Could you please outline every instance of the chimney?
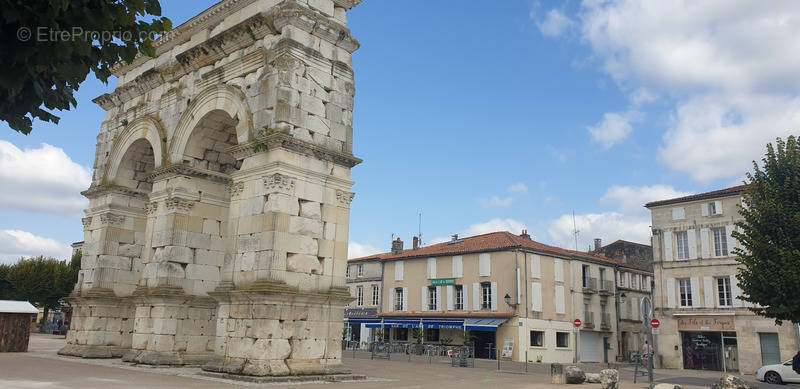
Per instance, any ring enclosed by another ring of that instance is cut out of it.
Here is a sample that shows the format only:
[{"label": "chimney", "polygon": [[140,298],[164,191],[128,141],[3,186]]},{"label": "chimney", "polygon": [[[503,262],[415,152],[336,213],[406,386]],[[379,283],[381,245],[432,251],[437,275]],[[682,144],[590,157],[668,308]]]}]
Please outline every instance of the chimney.
[{"label": "chimney", "polygon": [[527,229],[523,229],[521,234],[520,235],[521,238],[531,240],[531,237],[528,233]]},{"label": "chimney", "polygon": [[594,249],[595,251],[599,251],[600,250],[602,246],[602,242],[600,238],[595,238],[594,241]]},{"label": "chimney", "polygon": [[402,253],[403,249],[403,241],[399,238],[396,239],[396,240],[392,242],[392,247],[391,251],[394,255]]},{"label": "chimney", "polygon": [[417,250],[418,249],[420,244],[420,240],[419,237],[415,236],[413,238],[413,250]]},{"label": "chimney", "polygon": [[457,242],[458,240],[458,234],[455,234],[451,236],[451,242]]}]

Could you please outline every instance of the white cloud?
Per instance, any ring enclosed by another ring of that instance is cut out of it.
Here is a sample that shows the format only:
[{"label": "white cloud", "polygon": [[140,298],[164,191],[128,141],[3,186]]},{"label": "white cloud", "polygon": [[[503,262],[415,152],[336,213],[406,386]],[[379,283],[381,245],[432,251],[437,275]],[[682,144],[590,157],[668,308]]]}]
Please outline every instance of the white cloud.
[{"label": "white cloud", "polygon": [[359,258],[367,256],[384,252],[383,250],[367,244],[361,244],[351,241],[348,244],[348,259]]},{"label": "white cloud", "polygon": [[481,200],[481,204],[484,208],[503,207],[508,207],[512,205],[513,201],[513,197],[505,197],[501,198],[497,196],[493,196],[487,200]]},{"label": "white cloud", "polygon": [[659,152],[660,161],[669,168],[686,173],[695,180],[703,182],[715,179],[740,177],[763,153],[765,143],[796,129],[800,112],[800,39],[800,2],[788,0],[770,2],[768,7],[749,1],[712,0],[699,2],[672,0],[643,2],[624,0],[584,0],[578,18],[583,41],[589,45],[607,73],[613,77],[622,91],[629,94],[632,106],[646,103],[658,96],[668,96],[674,104],[673,117]]},{"label": "white cloud", "polygon": [[71,247],[67,245],[48,238],[41,237],[25,231],[15,230],[0,230],[0,263],[13,263],[21,257],[33,257],[41,255],[63,260],[69,258],[71,254]]},{"label": "white cloud", "polygon": [[495,218],[483,223],[472,224],[465,230],[460,235],[465,237],[501,231],[508,231],[517,234],[521,233],[522,229],[526,229],[525,223],[509,218]]},{"label": "white cloud", "polygon": [[572,26],[574,22],[560,11],[556,9],[551,9],[546,15],[544,20],[536,22],[537,26],[542,34],[549,37],[557,37],[563,35]]},{"label": "white cloud", "polygon": [[[618,239],[622,239],[650,245],[650,228],[651,222],[650,213],[644,208],[644,204],[648,202],[684,196],[690,193],[677,191],[673,187],[665,185],[640,186],[639,187],[623,186],[612,186],[599,201],[616,206],[615,210],[609,212],[580,214],[574,216],[575,226],[579,232],[578,237],[578,250],[585,251],[589,248],[595,238],[600,238],[606,243],[610,243]],[[575,238],[573,234],[573,215],[563,215],[549,223],[548,232],[553,243],[558,246],[575,250]]]},{"label": "white cloud", "polygon": [[603,118],[596,126],[586,127],[595,142],[601,143],[607,149],[628,137],[633,130],[631,123],[640,122],[643,118],[643,113],[636,111],[630,111],[619,113],[605,113]]},{"label": "white cloud", "polygon": [[0,207],[21,210],[59,214],[72,217],[79,217],[83,209],[88,206],[88,201],[79,193],[89,187],[91,176],[89,170],[71,160],[69,156],[60,148],[43,143],[40,148],[21,150],[9,142],[0,140],[0,185],[3,189],[0,193]]},{"label": "white cloud", "polygon": [[510,185],[507,189],[508,192],[516,193],[520,193],[524,194],[528,192],[528,188],[525,184],[520,182],[521,183],[516,183],[512,185]]},{"label": "white cloud", "polygon": [[[594,238],[601,238],[606,244],[619,239],[623,239],[645,244],[649,244],[650,231],[649,227],[650,223],[648,219],[637,218],[633,219],[619,212],[606,212],[575,215],[575,225],[579,233],[578,245],[577,250],[586,252]],[[549,224],[548,231],[553,243],[557,246],[570,249],[575,249],[575,239],[573,233],[573,215],[563,215]]]}]

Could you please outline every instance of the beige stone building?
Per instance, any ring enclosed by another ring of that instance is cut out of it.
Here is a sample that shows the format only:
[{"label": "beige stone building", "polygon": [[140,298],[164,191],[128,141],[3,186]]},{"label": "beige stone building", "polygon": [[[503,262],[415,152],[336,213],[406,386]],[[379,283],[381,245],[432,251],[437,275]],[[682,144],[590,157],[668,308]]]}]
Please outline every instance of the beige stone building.
[{"label": "beige stone building", "polygon": [[739,299],[740,294],[736,277],[738,264],[732,252],[739,244],[731,235],[737,221],[741,220],[738,210],[742,205],[742,185],[721,190],[679,198],[651,202],[646,205],[652,212],[653,243],[655,274],[654,302],[657,316],[662,323],[657,340],[657,363],[666,368],[740,371],[744,374],[751,374],[764,364],[779,363],[792,357],[798,351],[798,334],[795,326],[788,324],[776,326],[773,320],[756,316],[748,309],[748,304]]},{"label": "beige stone building", "polygon": [[381,309],[382,291],[383,262],[376,256],[349,260],[346,276],[348,288],[353,300],[345,307],[344,318],[347,331],[346,340],[350,341],[359,342],[359,345],[367,346],[368,342],[373,340],[374,329],[366,327],[368,323],[374,323],[380,320],[377,316]]},{"label": "beige stone building", "polygon": [[345,280],[352,182],[349,170],[361,161],[352,154],[354,82],[351,54],[360,46],[347,27],[346,12],[361,0],[222,0],[154,42],[155,58],[142,56],[112,69],[119,82],[115,90],[94,100],[107,112],[98,135],[92,184],[84,193],[90,203],[83,220],[85,236],[82,267],[71,301],[75,308],[72,326],[61,353],[84,357],[118,357],[143,364],[202,365],[208,370],[249,375],[319,374],[341,371],[341,336],[344,305],[350,302]]},{"label": "beige stone building", "polygon": [[[367,328],[383,328],[385,340],[395,342],[416,342],[412,336],[414,328],[423,328],[423,342],[461,344],[465,341],[465,329],[474,338],[477,357],[490,358],[497,356],[488,348],[499,348],[501,356],[517,361],[570,362],[577,360],[588,362],[614,361],[616,357],[616,307],[615,268],[621,263],[598,255],[567,250],[534,242],[524,230],[521,235],[499,232],[464,238],[454,237],[451,241],[418,248],[406,249],[350,261],[350,265],[377,258],[383,262],[383,294],[380,321],[366,324]],[[573,322],[577,318],[583,322],[580,332],[575,332]]]}]

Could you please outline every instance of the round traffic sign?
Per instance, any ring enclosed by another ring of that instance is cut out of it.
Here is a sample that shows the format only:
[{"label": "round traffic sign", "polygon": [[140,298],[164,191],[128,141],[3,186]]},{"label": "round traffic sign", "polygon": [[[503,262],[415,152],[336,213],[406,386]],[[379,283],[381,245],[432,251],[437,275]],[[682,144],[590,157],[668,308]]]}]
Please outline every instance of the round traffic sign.
[{"label": "round traffic sign", "polygon": [[655,318],[650,321],[650,325],[654,328],[658,328],[660,326],[660,322],[659,320]]},{"label": "round traffic sign", "polygon": [[573,323],[576,328],[581,326],[582,322],[580,319],[575,319],[573,322]]}]

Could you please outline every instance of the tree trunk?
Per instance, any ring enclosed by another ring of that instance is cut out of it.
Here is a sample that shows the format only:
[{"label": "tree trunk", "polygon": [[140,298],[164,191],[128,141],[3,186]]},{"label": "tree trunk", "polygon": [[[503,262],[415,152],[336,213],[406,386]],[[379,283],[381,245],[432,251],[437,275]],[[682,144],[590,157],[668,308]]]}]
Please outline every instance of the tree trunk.
[{"label": "tree trunk", "polygon": [[43,312],[43,316],[39,324],[39,332],[42,333],[47,333],[47,319],[49,311],[49,309],[46,305]]}]

